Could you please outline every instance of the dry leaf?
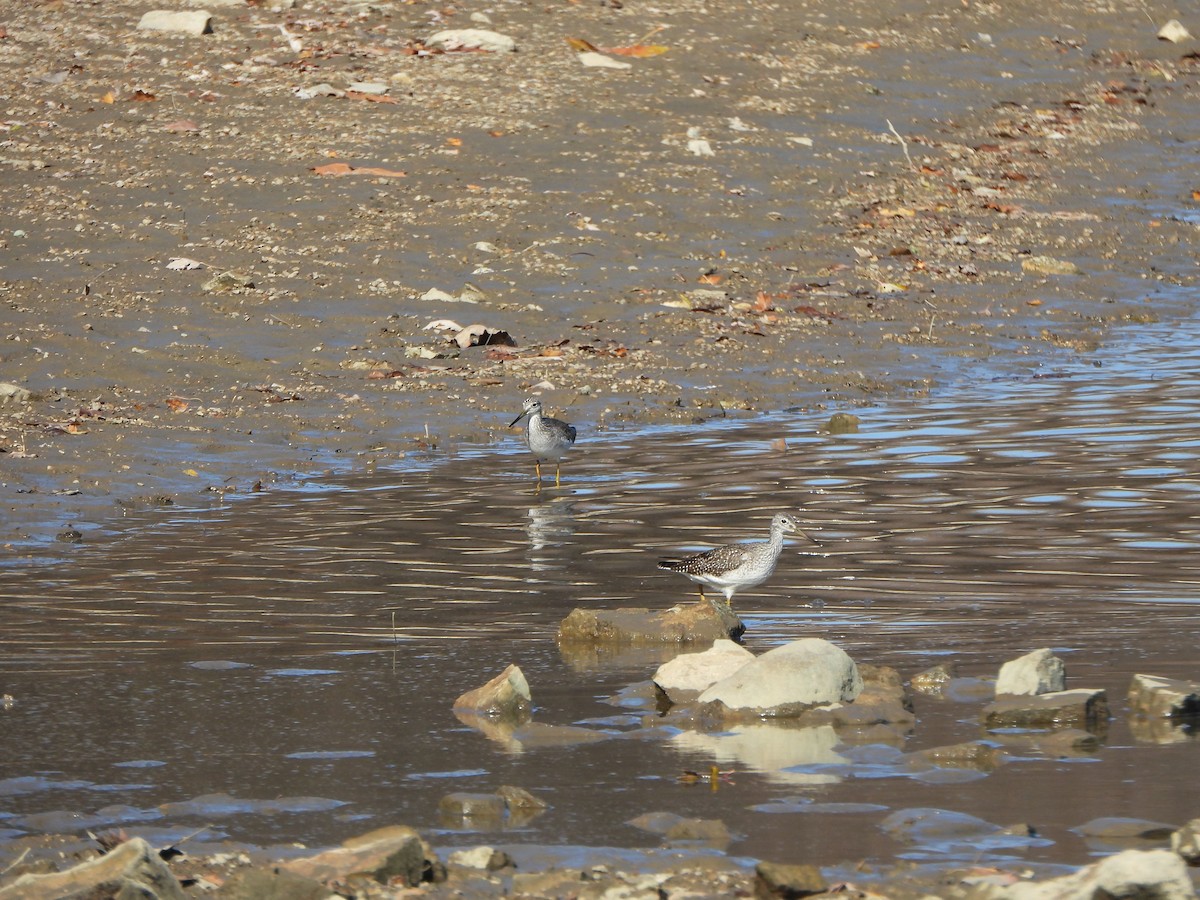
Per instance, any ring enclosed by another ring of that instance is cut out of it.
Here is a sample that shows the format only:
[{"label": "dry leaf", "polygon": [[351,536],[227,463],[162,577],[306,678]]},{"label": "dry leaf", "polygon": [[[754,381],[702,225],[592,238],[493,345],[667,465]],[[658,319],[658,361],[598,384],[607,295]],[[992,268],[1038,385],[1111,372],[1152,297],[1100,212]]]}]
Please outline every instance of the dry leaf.
[{"label": "dry leaf", "polygon": [[605,48],[605,52],[617,55],[638,58],[647,58],[656,56],[665,53],[669,48],[662,45],[649,45],[638,44],[624,47],[619,47]]},{"label": "dry leaf", "polygon": [[861,51],[869,51],[881,48],[880,42],[872,40],[868,40],[866,41],[859,41],[854,44],[855,48]]},{"label": "dry leaf", "polygon": [[157,98],[154,94],[137,88],[131,96],[130,99],[135,102],[153,102],[157,100]]},{"label": "dry leaf", "polygon": [[187,401],[177,398],[167,398],[166,402],[167,406],[174,412],[183,412],[189,407],[189,403]]},{"label": "dry leaf", "polygon": [[100,99],[102,103],[109,104],[115,103],[115,96],[111,90],[103,95]]},{"label": "dry leaf", "polygon": [[463,139],[456,137],[451,137],[446,139],[446,145],[454,147],[461,147],[463,144]]},{"label": "dry leaf", "polygon": [[717,273],[707,273],[698,279],[700,283],[712,285],[718,285],[722,283],[725,277]]},{"label": "dry leaf", "polygon": [[191,477],[199,477],[199,473],[194,469],[187,469],[182,473]]},{"label": "dry leaf", "polygon": [[572,48],[579,52],[599,52],[597,47],[584,39],[572,37],[567,37],[566,40]]},{"label": "dry leaf", "polygon": [[338,162],[310,168],[314,174],[325,176],[339,176],[352,174],[385,177],[406,177],[407,172],[374,167],[355,167],[345,163]]}]

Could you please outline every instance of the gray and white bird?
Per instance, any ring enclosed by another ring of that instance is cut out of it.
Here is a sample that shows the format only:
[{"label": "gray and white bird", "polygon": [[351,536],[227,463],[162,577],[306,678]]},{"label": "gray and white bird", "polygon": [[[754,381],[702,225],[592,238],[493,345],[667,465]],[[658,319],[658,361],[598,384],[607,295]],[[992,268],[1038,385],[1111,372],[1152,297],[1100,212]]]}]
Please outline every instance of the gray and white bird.
[{"label": "gray and white bird", "polygon": [[772,574],[782,550],[785,533],[798,533],[809,540],[814,540],[800,530],[794,518],[786,514],[776,514],[771,521],[769,540],[719,546],[707,551],[678,560],[663,560],[658,563],[658,568],[684,575],[698,584],[701,602],[705,600],[704,587],[708,586],[722,591],[729,606],[736,591],[761,584]]},{"label": "gray and white bird", "polygon": [[562,421],[544,415],[541,399],[531,397],[524,400],[522,413],[511,422],[509,427],[513,427],[523,419],[527,419],[525,437],[528,448],[535,457],[535,471],[540,486],[541,480],[541,462],[546,461],[553,461],[556,466],[555,485],[560,486],[560,469],[562,456],[573,446],[576,439],[576,428]]}]

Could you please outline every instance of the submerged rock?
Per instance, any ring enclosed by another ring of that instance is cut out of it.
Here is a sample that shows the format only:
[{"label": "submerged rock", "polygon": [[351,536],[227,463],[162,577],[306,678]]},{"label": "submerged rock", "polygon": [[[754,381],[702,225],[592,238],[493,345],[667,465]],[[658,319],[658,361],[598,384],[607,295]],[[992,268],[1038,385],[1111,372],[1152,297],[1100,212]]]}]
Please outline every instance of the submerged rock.
[{"label": "submerged rock", "polygon": [[990,730],[1005,728],[1031,728],[1036,729],[1079,728],[1097,732],[1106,729],[1109,718],[1109,708],[1105,690],[1076,689],[1038,695],[1032,697],[1008,695],[999,697],[985,708],[983,714],[986,728]]}]

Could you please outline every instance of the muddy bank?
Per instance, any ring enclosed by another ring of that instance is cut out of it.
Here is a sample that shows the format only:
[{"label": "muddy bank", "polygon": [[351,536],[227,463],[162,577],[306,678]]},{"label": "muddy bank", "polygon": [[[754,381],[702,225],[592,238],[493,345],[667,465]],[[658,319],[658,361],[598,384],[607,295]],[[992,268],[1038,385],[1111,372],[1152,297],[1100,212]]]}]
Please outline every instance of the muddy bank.
[{"label": "muddy bank", "polygon": [[[1117,330],[1186,309],[1190,190],[1196,73],[1188,45],[1158,41],[1142,4],[897,5],[882,13],[867,4],[635,3],[473,6],[315,3],[214,7],[211,35],[183,36],[135,30],[146,3],[23,6],[5,13],[0,49],[7,93],[0,152],[6,209],[0,243],[5,321],[0,378],[32,394],[0,408],[5,523],[0,538],[14,555],[51,536],[91,538],[131,507],[204,504],[332,469],[369,468],[499,438],[529,391],[581,428],[581,441],[600,430],[859,402],[998,371],[1041,370],[1067,355],[1086,354]],[[515,52],[441,52],[432,34],[461,27],[485,27],[514,39]],[[496,344],[458,347],[446,321],[494,329]],[[579,39],[628,69],[583,66]]]}]

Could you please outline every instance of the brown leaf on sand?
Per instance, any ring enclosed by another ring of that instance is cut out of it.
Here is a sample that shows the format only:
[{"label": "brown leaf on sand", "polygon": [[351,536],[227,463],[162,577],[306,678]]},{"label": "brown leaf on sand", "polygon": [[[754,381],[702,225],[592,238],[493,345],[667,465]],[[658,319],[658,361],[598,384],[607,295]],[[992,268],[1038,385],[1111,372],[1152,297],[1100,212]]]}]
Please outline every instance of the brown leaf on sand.
[{"label": "brown leaf on sand", "polygon": [[666,53],[669,48],[662,45],[635,44],[630,46],[605,48],[604,52],[611,54],[636,58],[648,58]]},{"label": "brown leaf on sand", "polygon": [[364,175],[382,177],[406,177],[407,173],[403,171],[386,169],[377,167],[355,167],[346,163],[336,162],[310,168],[314,174],[325,176]]},{"label": "brown leaf on sand", "polygon": [[190,405],[187,401],[175,397],[171,397],[166,400],[167,406],[174,412],[176,413],[185,411]]},{"label": "brown leaf on sand", "polygon": [[584,39],[572,37],[567,37],[566,40],[573,49],[579,52],[599,52],[597,47]]},{"label": "brown leaf on sand", "polygon": [[157,96],[152,93],[141,89],[136,89],[129,98],[135,102],[153,102],[157,100]]}]

